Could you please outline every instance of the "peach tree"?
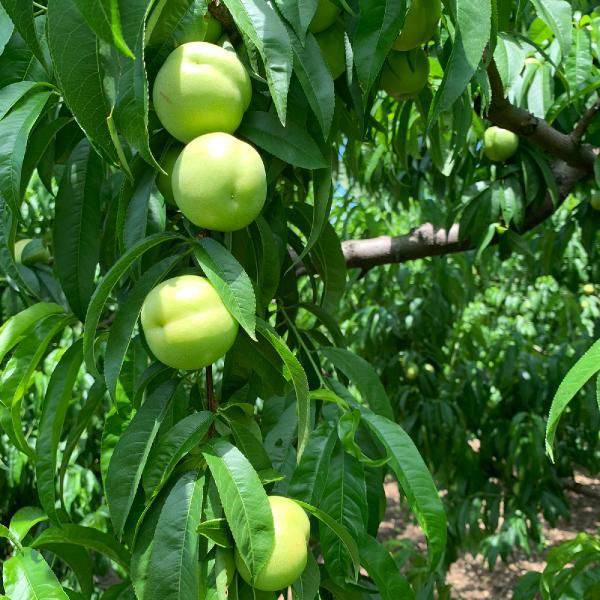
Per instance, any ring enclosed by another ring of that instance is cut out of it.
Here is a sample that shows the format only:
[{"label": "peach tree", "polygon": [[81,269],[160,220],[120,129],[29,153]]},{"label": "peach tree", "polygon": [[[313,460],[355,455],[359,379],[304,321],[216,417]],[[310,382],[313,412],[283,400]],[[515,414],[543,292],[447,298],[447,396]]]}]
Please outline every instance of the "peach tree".
[{"label": "peach tree", "polygon": [[[0,328],[0,425],[9,444],[33,469],[36,500],[16,511],[0,529],[12,549],[2,566],[4,592],[8,598],[276,598],[281,593],[298,599],[430,597],[441,584],[447,533],[445,510],[432,477],[416,446],[396,421],[395,409],[373,366],[349,350],[336,316],[350,270],[475,249],[477,257],[496,243],[508,251],[523,249],[521,236],[551,216],[572,191],[595,175],[598,102],[596,98],[598,18],[585,1],[576,10],[564,0],[453,0],[219,0],[0,0],[0,267],[11,314]],[[354,180],[368,188],[375,172],[403,198],[424,193],[457,203],[457,223],[426,223],[407,235],[342,241],[329,221],[333,201],[353,203],[346,193]],[[418,591],[376,537],[386,506],[384,480],[393,476],[427,540],[428,552]],[[70,467],[84,460],[102,488],[86,513],[69,497],[65,479]],[[81,451],[97,421],[102,432],[89,457]],[[551,82],[561,98],[553,114],[547,115]],[[400,167],[379,163],[389,143]],[[523,98],[524,80],[539,91]],[[31,207],[42,196],[43,220]],[[108,585],[97,577],[109,571]]]}]

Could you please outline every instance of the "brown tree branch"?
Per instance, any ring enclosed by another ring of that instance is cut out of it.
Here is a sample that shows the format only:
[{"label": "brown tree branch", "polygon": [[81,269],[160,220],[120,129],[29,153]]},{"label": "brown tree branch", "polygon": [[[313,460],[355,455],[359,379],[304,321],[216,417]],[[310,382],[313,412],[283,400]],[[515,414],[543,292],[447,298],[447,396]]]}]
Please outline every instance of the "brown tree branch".
[{"label": "brown tree branch", "polygon": [[[599,149],[580,143],[585,131],[600,108],[600,103],[589,109],[571,134],[562,133],[543,120],[522,109],[511,104],[505,96],[502,81],[493,59],[487,68],[492,92],[492,98],[487,117],[495,125],[512,131],[521,137],[525,138],[555,159],[552,169],[559,191],[559,202],[555,204],[549,193],[542,203],[531,205],[525,217],[525,222],[520,234],[533,229],[552,215],[572,190],[578,181],[593,173],[594,163],[599,153]],[[453,225],[447,230],[426,222],[405,235],[397,236],[385,236],[369,239],[344,241],[342,245],[347,267],[366,270],[379,265],[407,262],[411,260],[460,252],[473,249],[471,242],[460,238],[460,228],[458,224]]]},{"label": "brown tree branch", "polygon": [[[343,241],[342,247],[348,268],[359,268],[365,270],[381,265],[407,262],[416,259],[462,252],[473,249],[473,244],[468,240],[460,240],[460,226],[456,223],[448,230],[426,222],[405,235],[397,236],[384,236],[368,239]],[[576,184],[585,174],[581,171],[573,168],[562,162],[556,162],[553,169],[559,190],[559,202],[556,206],[548,193],[543,202],[531,206],[526,216],[524,225],[520,233],[524,233],[533,229],[550,217],[564,200]],[[497,236],[492,243],[496,243],[501,239]]]}]

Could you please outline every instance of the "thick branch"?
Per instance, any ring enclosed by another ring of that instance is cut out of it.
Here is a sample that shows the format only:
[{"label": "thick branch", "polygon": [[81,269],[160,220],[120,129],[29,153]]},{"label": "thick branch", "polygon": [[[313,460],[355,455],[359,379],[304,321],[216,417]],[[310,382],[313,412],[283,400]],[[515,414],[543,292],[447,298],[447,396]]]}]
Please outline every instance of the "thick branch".
[{"label": "thick branch", "polygon": [[[385,236],[369,239],[344,241],[342,245],[347,267],[367,270],[373,267],[388,264],[405,262],[416,259],[462,252],[474,248],[470,240],[460,240],[460,226],[456,223],[448,230],[426,223],[416,228],[406,235],[398,236]],[[563,202],[575,185],[586,174],[562,162],[557,162],[552,166],[559,191],[559,206]],[[557,207],[548,193],[543,202],[531,206],[525,218],[525,222],[521,234],[533,229],[554,213]],[[498,237],[492,243],[498,243]]]},{"label": "thick branch", "polygon": [[[559,190],[559,202],[556,206],[549,194],[542,203],[530,206],[524,224],[520,234],[531,230],[551,216],[581,178],[593,173],[594,163],[600,150],[580,141],[595,115],[600,111],[600,103],[596,104],[586,112],[571,134],[565,134],[525,110],[513,105],[506,99],[502,81],[493,59],[487,69],[492,91],[492,99],[487,116],[491,122],[500,127],[508,129],[525,138],[556,159],[551,167]],[[469,240],[461,239],[459,225],[455,224],[448,230],[426,223],[402,236],[386,236],[370,239],[345,241],[342,245],[348,267],[366,270],[379,265],[404,262],[425,257],[443,255],[465,251],[474,248]]]}]

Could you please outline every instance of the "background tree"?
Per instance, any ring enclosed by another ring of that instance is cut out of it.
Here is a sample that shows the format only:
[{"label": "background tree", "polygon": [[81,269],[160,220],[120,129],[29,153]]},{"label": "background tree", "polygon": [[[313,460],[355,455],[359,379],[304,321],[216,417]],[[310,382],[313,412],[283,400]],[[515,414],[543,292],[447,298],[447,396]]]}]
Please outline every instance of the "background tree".
[{"label": "background tree", "polygon": [[[59,597],[153,598],[260,597],[277,539],[267,494],[296,499],[312,518],[307,567],[292,587],[297,598],[429,597],[445,593],[443,571],[461,547],[482,549],[490,561],[540,537],[539,512],[551,521],[568,513],[562,486],[576,464],[598,471],[597,391],[586,388],[560,431],[556,466],[544,456],[544,418],[561,377],[596,337],[600,305],[597,295],[600,214],[593,191],[599,143],[600,15],[590,2],[478,0],[289,1],[281,0],[163,1],[0,0],[0,266],[3,272],[0,402],[3,513],[13,518],[0,533],[9,540],[3,570],[5,593]],[[138,320],[146,295],[166,278],[203,274],[240,331],[227,355],[205,370],[176,371],[155,359],[160,352]],[[203,39],[237,53],[251,77],[247,84],[236,78],[241,105],[220,104],[219,144],[230,149],[229,133],[238,139],[223,172],[209,167],[195,141],[189,171],[173,159],[194,136],[186,137],[195,106],[209,106],[221,82],[191,90],[203,101],[169,115],[156,99],[177,85],[160,70],[181,44]],[[254,221],[207,225],[182,199],[209,181],[217,188],[236,168],[239,139],[259,150],[267,188],[264,206]],[[385,505],[384,478],[393,475],[428,542],[428,556],[394,561],[376,537]],[[97,577],[108,573],[119,581],[103,592]],[[239,574],[231,574],[234,545]],[[446,491],[443,506],[433,481]]]}]

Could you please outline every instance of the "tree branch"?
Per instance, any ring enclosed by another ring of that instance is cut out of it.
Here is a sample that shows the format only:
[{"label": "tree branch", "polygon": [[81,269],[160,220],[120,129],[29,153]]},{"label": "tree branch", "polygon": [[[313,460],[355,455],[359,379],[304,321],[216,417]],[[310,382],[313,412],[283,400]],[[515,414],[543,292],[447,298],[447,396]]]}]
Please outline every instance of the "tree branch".
[{"label": "tree branch", "polygon": [[[421,258],[444,255],[466,251],[475,248],[469,240],[461,240],[459,224],[454,224],[449,230],[426,223],[401,236],[385,236],[369,239],[343,241],[342,247],[348,268],[359,268],[365,270],[381,265],[406,262]],[[551,216],[568,195],[575,185],[585,174],[581,171],[573,168],[562,162],[556,162],[553,169],[559,190],[559,202],[556,206],[548,193],[543,202],[531,206],[526,216],[524,225],[520,233],[530,231]],[[497,236],[491,243],[495,244],[501,239]]]},{"label": "tree branch", "polygon": [[[580,143],[583,135],[600,108],[600,101],[586,112],[571,134],[565,134],[525,110],[511,104],[505,97],[503,84],[496,65],[493,59],[487,68],[492,92],[492,98],[487,117],[493,124],[512,131],[521,137],[525,138],[555,159],[552,169],[559,191],[559,202],[555,205],[549,193],[542,203],[531,205],[525,217],[525,222],[520,234],[533,229],[552,215],[572,190],[578,181],[593,173],[594,163],[599,153],[599,149]],[[462,252],[473,248],[472,242],[460,238],[460,225],[454,224],[447,230],[426,222],[406,235],[396,236],[386,236],[370,239],[344,241],[342,245],[347,267],[367,270],[373,267],[388,264],[405,262],[416,259]],[[498,236],[492,243],[498,243]]]}]

